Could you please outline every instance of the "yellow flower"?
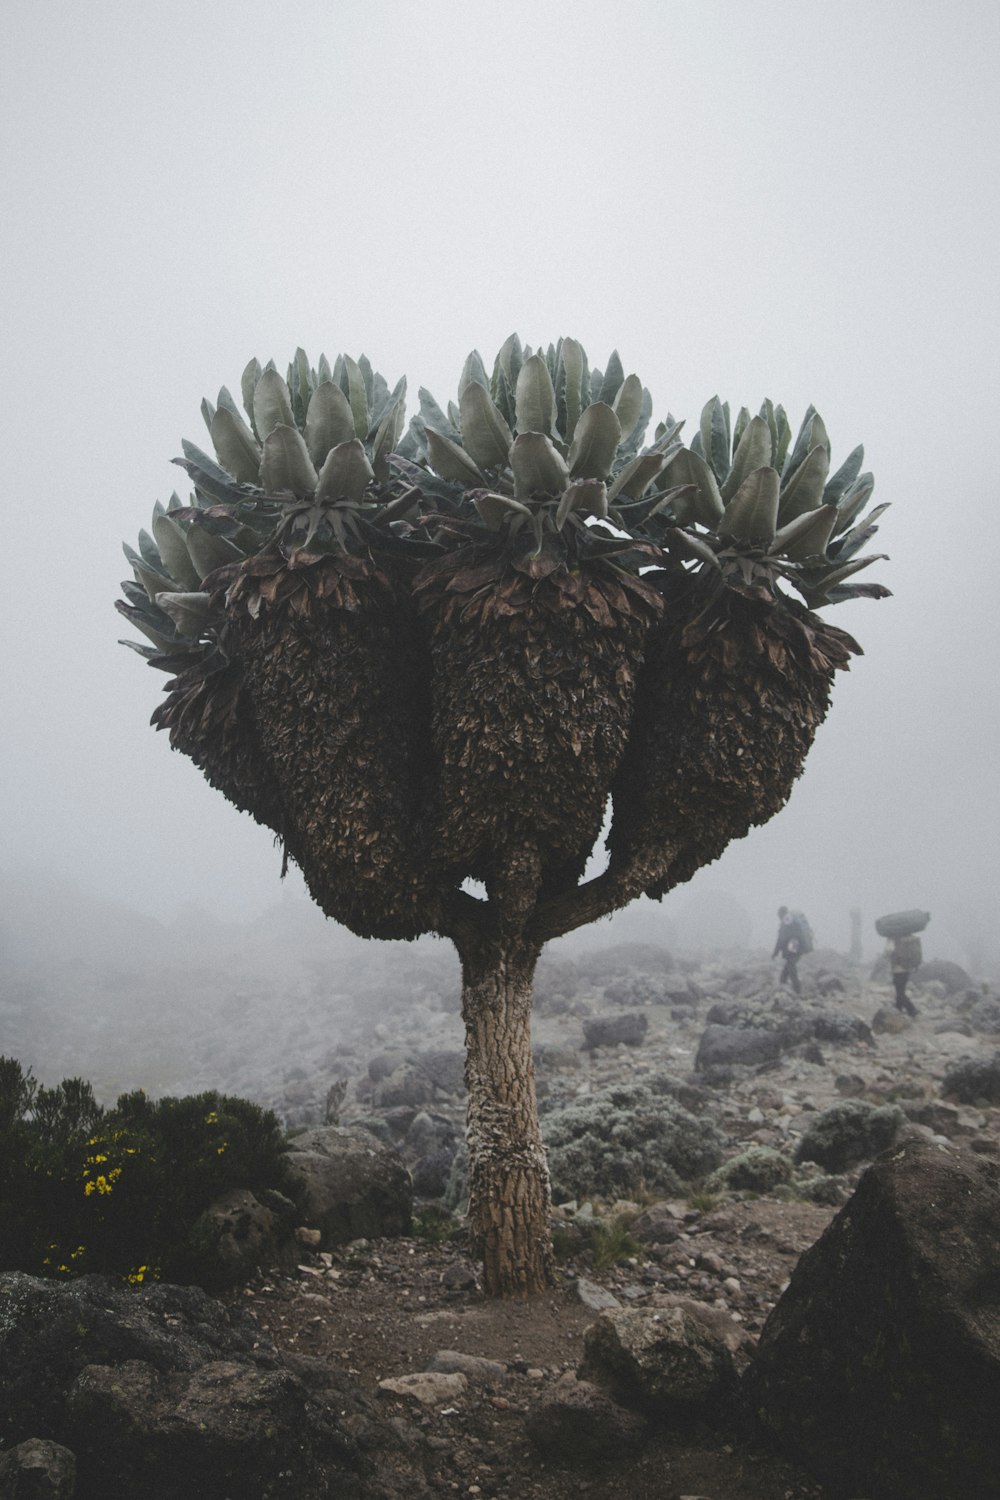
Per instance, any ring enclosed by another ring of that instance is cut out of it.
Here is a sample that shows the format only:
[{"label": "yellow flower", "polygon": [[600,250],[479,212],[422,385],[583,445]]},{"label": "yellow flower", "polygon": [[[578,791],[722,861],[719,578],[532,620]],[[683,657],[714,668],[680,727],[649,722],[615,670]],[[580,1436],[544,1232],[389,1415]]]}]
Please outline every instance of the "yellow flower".
[{"label": "yellow flower", "polygon": [[205,1116],[205,1123],[212,1125],[218,1123],[218,1117],[217,1112],[213,1110]]}]

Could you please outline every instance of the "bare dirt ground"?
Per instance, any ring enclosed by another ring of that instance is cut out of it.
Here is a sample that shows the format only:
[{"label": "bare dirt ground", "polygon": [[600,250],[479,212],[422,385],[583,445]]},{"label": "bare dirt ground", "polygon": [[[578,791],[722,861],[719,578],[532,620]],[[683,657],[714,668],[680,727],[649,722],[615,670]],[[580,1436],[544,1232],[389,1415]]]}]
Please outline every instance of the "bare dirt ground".
[{"label": "bare dirt ground", "polygon": [[[628,1305],[653,1306],[681,1293],[727,1308],[751,1334],[756,1336],[799,1256],[824,1230],[834,1211],[805,1203],[762,1199],[731,1204],[689,1219],[682,1239],[596,1271],[586,1256],[562,1264],[560,1286],[550,1294],[527,1302],[486,1300],[476,1286],[475,1271],[459,1240],[436,1245],[417,1238],[356,1242],[335,1256],[307,1256],[293,1275],[258,1280],[238,1297],[279,1347],[328,1360],[392,1414],[418,1427],[424,1440],[428,1481],[444,1495],[616,1500],[821,1500],[824,1490],[784,1460],[748,1445],[746,1438],[727,1430],[655,1431],[638,1457],[615,1459],[600,1467],[558,1467],[544,1460],[526,1436],[525,1417],[546,1386],[579,1363],[586,1328],[598,1315],[580,1300],[578,1277],[598,1283]],[[378,1390],[381,1380],[428,1369],[439,1350],[483,1357],[503,1365],[503,1374],[474,1382],[447,1404],[425,1405]]]}]

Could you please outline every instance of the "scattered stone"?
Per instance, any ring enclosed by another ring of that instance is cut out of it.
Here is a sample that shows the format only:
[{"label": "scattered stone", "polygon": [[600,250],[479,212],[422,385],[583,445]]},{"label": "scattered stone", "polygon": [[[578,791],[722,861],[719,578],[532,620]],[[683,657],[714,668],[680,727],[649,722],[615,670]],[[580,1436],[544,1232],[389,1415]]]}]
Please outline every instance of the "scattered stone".
[{"label": "scattered stone", "polygon": [[296,1253],[291,1223],[284,1221],[271,1209],[265,1206],[247,1189],[232,1189],[217,1200],[199,1216],[192,1228],[192,1241],[199,1245],[199,1257],[205,1269],[199,1278],[208,1289],[216,1290],[246,1280],[262,1267],[293,1264]]},{"label": "scattered stone", "polygon": [[982,1105],[1000,1103],[1000,1053],[995,1053],[992,1059],[961,1059],[951,1066],[946,1073],[942,1085],[942,1094],[945,1099],[953,1098],[961,1103]]},{"label": "scattered stone", "polygon": [[631,1308],[604,1312],[586,1332],[584,1357],[578,1375],[610,1388],[612,1395],[626,1404],[665,1416],[692,1416],[712,1410],[717,1417],[719,1404],[735,1393],[738,1374],[736,1356],[743,1353],[748,1338],[725,1313],[689,1299],[678,1299],[673,1305],[654,1309]]},{"label": "scattered stone", "polygon": [[666,1203],[655,1203],[648,1208],[630,1225],[630,1232],[634,1238],[644,1244],[669,1244],[675,1242],[684,1230],[683,1211],[676,1206]]},{"label": "scattered stone", "polygon": [[899,1035],[912,1027],[912,1020],[901,1011],[892,1006],[881,1006],[876,1010],[871,1023],[873,1032],[889,1036]]},{"label": "scattered stone", "polygon": [[574,1284],[576,1297],[585,1306],[594,1311],[600,1312],[608,1309],[621,1307],[621,1302],[611,1292],[595,1283],[584,1277],[578,1277]]},{"label": "scattered stone", "polygon": [[427,1371],[383,1379],[377,1384],[380,1391],[406,1398],[428,1406],[447,1405],[460,1398],[467,1391],[468,1381],[464,1374],[456,1372],[451,1373]]},{"label": "scattered stone", "polygon": [[928,1495],[996,1500],[1000,1492],[1000,1302],[997,1297],[997,1267],[1000,1262],[1000,1195],[995,1164],[921,1142],[909,1142],[873,1165],[825,1234],[798,1262],[789,1286],[765,1325],[754,1360],[742,1382],[748,1411],[756,1412],[768,1432],[836,1494],[890,1496],[895,1500],[927,1500]]},{"label": "scattered stone", "polygon": [[76,1457],[69,1449],[49,1440],[28,1439],[0,1456],[0,1497],[4,1500],[73,1500],[76,1490]]},{"label": "scattered stone", "polygon": [[507,1368],[498,1361],[450,1350],[441,1350],[436,1352],[430,1366],[431,1372],[458,1373],[463,1375],[469,1380],[477,1383],[494,1384],[507,1380]]},{"label": "scattered stone", "polygon": [[642,1417],[621,1407],[595,1385],[568,1372],[529,1409],[526,1420],[527,1434],[534,1445],[547,1460],[566,1464],[587,1464],[604,1460],[618,1461],[638,1448],[644,1436],[645,1423]]}]

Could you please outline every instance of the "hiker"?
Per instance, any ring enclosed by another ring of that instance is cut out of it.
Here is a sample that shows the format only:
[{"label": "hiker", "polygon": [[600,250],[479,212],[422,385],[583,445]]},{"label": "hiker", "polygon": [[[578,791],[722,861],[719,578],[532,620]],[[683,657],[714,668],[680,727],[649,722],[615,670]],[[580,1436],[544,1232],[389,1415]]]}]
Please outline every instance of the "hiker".
[{"label": "hiker", "polygon": [[895,993],[895,1007],[912,1017],[916,1017],[918,1012],[906,993],[909,976],[922,965],[922,946],[919,937],[914,933],[891,938],[889,946],[890,962]]},{"label": "hiker", "polygon": [[782,906],[778,908],[779,928],[775,946],[771,958],[781,955],[784,961],[778,983],[789,983],[796,994],[800,994],[801,988],[797,970],[798,959],[806,947],[802,923],[798,914],[789,911],[788,907]]}]

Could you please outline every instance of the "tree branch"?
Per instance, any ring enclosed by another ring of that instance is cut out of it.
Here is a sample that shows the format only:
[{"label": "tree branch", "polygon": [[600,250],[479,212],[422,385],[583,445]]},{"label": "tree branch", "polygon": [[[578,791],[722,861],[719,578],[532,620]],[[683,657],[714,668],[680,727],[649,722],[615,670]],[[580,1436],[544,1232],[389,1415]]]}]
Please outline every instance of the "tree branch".
[{"label": "tree branch", "polygon": [[654,852],[639,850],[624,864],[612,863],[603,873],[590,881],[541,903],[529,925],[530,936],[541,944],[588,924],[630,903],[650,885],[668,880],[670,868],[676,861],[679,849],[673,845]]}]

